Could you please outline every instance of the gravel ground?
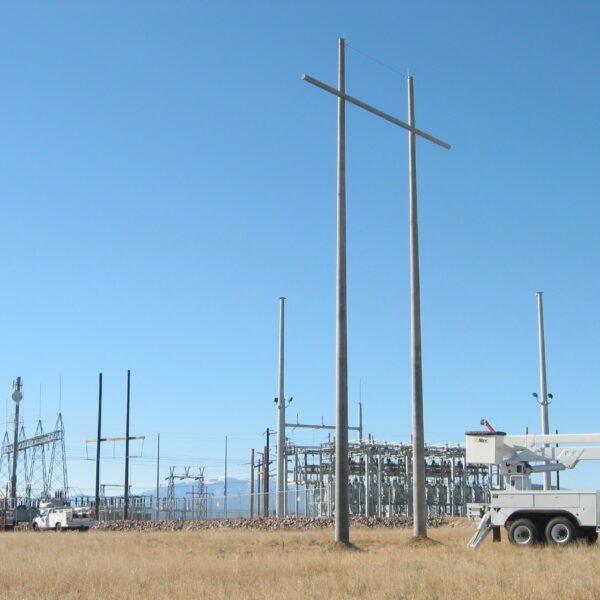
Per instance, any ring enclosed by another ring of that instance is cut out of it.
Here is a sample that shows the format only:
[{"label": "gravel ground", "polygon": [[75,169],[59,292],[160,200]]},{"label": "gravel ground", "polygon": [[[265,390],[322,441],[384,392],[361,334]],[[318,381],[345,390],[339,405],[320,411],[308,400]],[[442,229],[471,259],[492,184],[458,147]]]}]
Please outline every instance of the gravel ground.
[{"label": "gravel ground", "polygon": [[[280,530],[284,529],[303,530],[328,528],[334,526],[334,519],[326,517],[298,517],[278,519],[279,518],[245,518],[223,519],[184,520],[111,521],[98,522],[94,528],[99,530],[116,531],[169,531],[192,530],[227,529]],[[351,526],[399,528],[410,528],[414,525],[412,518],[404,517],[351,517]],[[433,528],[448,524],[448,519],[444,517],[433,516],[428,518],[428,526]]]}]

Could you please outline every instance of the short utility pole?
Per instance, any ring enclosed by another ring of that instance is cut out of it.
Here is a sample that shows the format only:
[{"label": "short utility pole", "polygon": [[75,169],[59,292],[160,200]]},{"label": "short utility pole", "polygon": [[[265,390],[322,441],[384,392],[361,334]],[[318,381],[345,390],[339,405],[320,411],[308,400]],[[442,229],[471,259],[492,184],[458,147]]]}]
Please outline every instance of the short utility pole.
[{"label": "short utility pole", "polygon": [[336,388],[335,523],[335,542],[349,543],[348,464],[348,413],[347,350],[347,296],[346,273],[346,204],[345,163],[345,102],[349,102],[407,130],[409,134],[409,164],[411,303],[412,391],[413,430],[413,480],[414,536],[427,536],[426,523],[423,408],[422,379],[420,304],[420,284],[419,267],[415,136],[420,136],[448,150],[450,145],[416,128],[414,122],[413,89],[412,77],[408,77],[409,113],[408,124],[345,93],[345,42],[342,37],[338,42],[338,90],[305,74],[302,79],[338,97],[337,225],[337,291]]},{"label": "short utility pole", "polygon": [[280,297],[279,352],[278,395],[277,402],[278,416],[277,439],[277,485],[276,516],[282,518],[286,516],[286,501],[285,486],[287,474],[286,440],[285,405],[286,401],[284,393],[284,335],[285,313],[285,297]]}]

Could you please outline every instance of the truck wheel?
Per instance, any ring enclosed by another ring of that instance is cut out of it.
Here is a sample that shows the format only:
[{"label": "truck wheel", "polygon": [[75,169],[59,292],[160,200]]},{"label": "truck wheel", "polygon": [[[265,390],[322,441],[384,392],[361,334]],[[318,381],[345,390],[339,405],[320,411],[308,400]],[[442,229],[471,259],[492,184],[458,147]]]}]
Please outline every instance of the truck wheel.
[{"label": "truck wheel", "polygon": [[596,543],[598,539],[598,534],[595,530],[594,532],[588,533],[585,537],[586,542],[591,545]]},{"label": "truck wheel", "polygon": [[545,537],[548,543],[562,546],[571,543],[575,538],[575,528],[572,522],[566,517],[559,516],[554,518],[549,521],[545,529]]},{"label": "truck wheel", "polygon": [[55,526],[55,531],[57,532],[61,532],[62,530],[62,524],[60,523],[56,523]]},{"label": "truck wheel", "polygon": [[539,540],[539,536],[537,528],[533,522],[528,519],[522,518],[513,522],[509,529],[508,534],[509,541],[514,544],[522,546],[527,546],[535,544]]},{"label": "truck wheel", "polygon": [[32,525],[33,530],[37,532],[38,530],[39,532],[39,527],[37,523],[34,522]]}]

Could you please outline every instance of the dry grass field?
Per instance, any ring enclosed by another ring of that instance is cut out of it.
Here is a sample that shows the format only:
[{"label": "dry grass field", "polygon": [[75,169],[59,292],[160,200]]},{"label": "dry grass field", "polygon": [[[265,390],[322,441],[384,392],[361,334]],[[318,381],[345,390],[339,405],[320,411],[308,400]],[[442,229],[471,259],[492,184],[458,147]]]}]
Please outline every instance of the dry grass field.
[{"label": "dry grass field", "polygon": [[1,532],[0,598],[5,599],[206,599],[337,599],[364,598],[370,600],[390,599],[511,600],[545,599],[580,600],[600,598],[600,545],[565,548],[514,548],[505,541],[494,545],[489,539],[475,552],[465,548],[472,529],[446,527],[430,529],[430,536],[441,543],[437,545],[407,544],[411,537],[411,530],[354,528],[351,533],[353,541],[362,551],[339,550],[332,546],[332,530],[274,532],[223,530],[176,532],[110,532],[102,531],[58,533]]}]

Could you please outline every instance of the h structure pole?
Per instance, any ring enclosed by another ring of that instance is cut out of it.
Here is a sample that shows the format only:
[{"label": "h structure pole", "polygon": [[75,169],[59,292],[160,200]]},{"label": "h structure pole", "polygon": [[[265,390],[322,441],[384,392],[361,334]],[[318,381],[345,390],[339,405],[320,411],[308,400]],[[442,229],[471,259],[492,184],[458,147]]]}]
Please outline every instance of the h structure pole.
[{"label": "h structure pole", "polygon": [[[537,299],[538,315],[539,358],[540,380],[540,392],[541,418],[541,434],[549,434],[549,429],[548,406],[549,405],[547,389],[546,367],[545,344],[543,305],[542,292],[536,292]],[[543,483],[543,490],[551,490],[551,472],[544,472]]]},{"label": "h structure pole", "polygon": [[347,405],[346,270],[345,158],[345,101],[349,102],[407,130],[409,134],[409,171],[411,274],[411,324],[413,443],[414,535],[426,537],[425,476],[424,462],[418,458],[424,456],[424,440],[421,341],[417,201],[415,136],[420,136],[446,149],[452,148],[449,144],[416,128],[414,122],[413,77],[408,77],[409,115],[408,124],[345,93],[344,68],[344,39],[339,39],[339,63],[338,90],[305,74],[302,79],[338,97],[338,233],[337,290],[338,294],[337,333],[337,414],[336,445],[336,505],[335,509],[336,525],[336,541],[348,542],[349,528],[348,524]]},{"label": "h structure pole", "polygon": [[287,473],[286,443],[285,410],[284,379],[284,337],[285,315],[285,297],[280,297],[279,359],[278,390],[278,397],[277,401],[278,413],[277,444],[277,482],[276,491],[277,495],[276,504],[276,516],[282,518],[286,516],[286,502],[285,485]]}]

